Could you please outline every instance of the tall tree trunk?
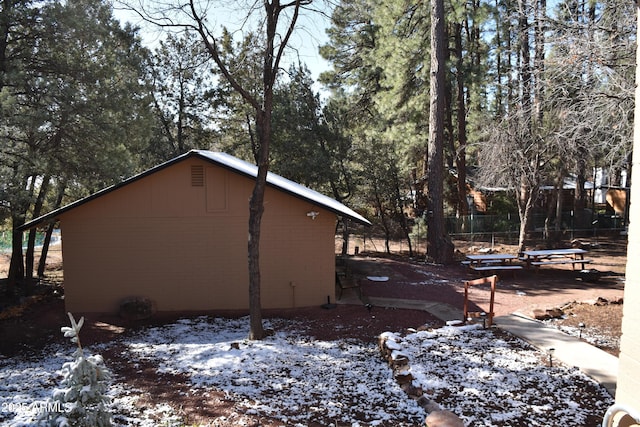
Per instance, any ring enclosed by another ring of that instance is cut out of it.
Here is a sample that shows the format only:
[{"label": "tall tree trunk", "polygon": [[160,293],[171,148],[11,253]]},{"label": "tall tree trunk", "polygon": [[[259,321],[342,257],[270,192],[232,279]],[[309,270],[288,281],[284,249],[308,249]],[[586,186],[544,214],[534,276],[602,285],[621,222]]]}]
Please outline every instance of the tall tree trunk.
[{"label": "tall tree trunk", "polygon": [[[519,104],[521,125],[526,130],[525,135],[521,141],[523,153],[527,151],[526,147],[534,137],[532,131],[532,106],[533,102],[530,42],[529,5],[528,0],[518,0],[518,26],[519,62],[518,73],[520,85],[520,100]],[[536,196],[535,190],[532,186],[532,176],[522,176],[520,182],[519,211],[521,221],[518,247],[519,253],[525,249],[527,234],[529,227],[531,209]],[[537,154],[533,160],[528,160],[530,169],[537,170],[539,166]]]},{"label": "tall tree trunk", "polygon": [[264,196],[266,188],[266,181],[269,164],[270,116],[264,111],[258,111],[257,129],[260,142],[258,170],[255,184],[249,204],[249,229],[248,252],[249,284],[250,339],[257,340],[263,339],[265,335],[262,319],[261,298],[261,281],[259,252],[261,229],[261,222],[264,211]]},{"label": "tall tree trunk", "polygon": [[496,116],[499,117],[503,115],[505,111],[503,100],[504,97],[503,92],[503,80],[504,76],[503,67],[503,57],[502,34],[503,28],[502,21],[500,18],[500,0],[495,0],[495,23],[496,33],[495,37],[496,45],[496,75],[495,79],[496,83],[496,90],[494,103]]},{"label": "tall tree trunk", "polygon": [[519,14],[518,24],[519,35],[519,50],[520,56],[519,73],[521,89],[521,97],[520,104],[524,119],[529,125],[530,130],[532,110],[532,86],[531,57],[529,35],[530,28],[528,20],[528,14],[529,6],[526,0],[518,0]]},{"label": "tall tree trunk", "polygon": [[[28,279],[32,279],[33,275],[35,260],[35,246],[37,231],[35,228],[29,231],[27,249],[25,256],[25,277]],[[45,176],[42,181],[33,209],[33,218],[38,218],[41,214],[46,194],[47,194],[50,182],[50,176]]]},{"label": "tall tree trunk", "polygon": [[506,75],[507,83],[506,103],[503,104],[497,114],[510,113],[515,102],[517,92],[517,80],[514,75],[516,64],[514,64],[514,55],[508,54],[517,48],[513,44],[512,37],[509,29],[507,30],[505,44],[506,58],[505,71],[500,75]]},{"label": "tall tree trunk", "polygon": [[528,180],[529,179],[537,181],[540,178],[535,178],[538,174],[538,167],[540,160],[539,154],[536,154],[530,162],[530,166],[534,169],[531,176],[522,176],[521,179],[519,193],[517,198],[520,221],[520,229],[518,247],[519,254],[525,250],[527,242],[527,234],[530,228],[531,212],[538,198],[538,187],[531,184]]},{"label": "tall tree trunk", "polygon": [[521,207],[519,205],[519,213],[521,225],[519,230],[518,253],[521,254],[526,248],[527,238],[527,234],[529,226],[531,219],[531,212],[533,205],[533,198],[529,195],[522,201],[524,202]]},{"label": "tall tree trunk", "polygon": [[428,229],[427,240],[427,255],[437,263],[447,263],[453,260],[453,245],[446,232],[444,220],[443,191],[443,161],[445,98],[445,51],[446,47],[444,13],[444,0],[431,0],[431,57],[429,137],[426,162],[427,166],[427,209],[427,225]]},{"label": "tall tree trunk", "polygon": [[15,169],[12,179],[16,183],[23,183],[21,188],[27,188],[27,190],[15,197],[11,204],[12,236],[12,252],[8,276],[8,285],[7,289],[9,293],[14,293],[17,285],[22,283],[25,276],[24,257],[22,249],[23,232],[18,228],[25,224],[28,210],[33,194],[35,186],[35,179],[31,179],[27,176],[23,176]]},{"label": "tall tree trunk", "polygon": [[[55,223],[51,223],[47,228],[41,254],[38,265],[37,272],[37,277],[45,277],[46,261],[50,244],[53,232],[55,228]],[[56,199],[54,205],[52,206],[53,210],[57,209],[61,206],[64,195],[65,189],[66,191],[67,179],[62,179],[58,185]]]},{"label": "tall tree trunk", "polygon": [[563,187],[563,183],[561,182],[557,190],[557,194],[555,212],[555,226],[554,230],[556,235],[556,239],[558,239],[560,235],[562,228],[563,199],[564,192]]},{"label": "tall tree trunk", "polygon": [[45,233],[40,256],[37,269],[37,277],[42,279],[45,275],[46,265],[46,261],[48,254],[48,252],[52,238],[53,232],[55,229],[55,222],[48,224]]},{"label": "tall tree trunk", "polygon": [[[564,179],[564,175],[563,171],[559,171],[556,177],[553,191],[549,193],[552,195],[546,200],[547,208],[547,212],[545,220],[545,233],[544,237],[548,245],[551,245],[557,242],[560,236],[562,221],[562,206]],[[554,221],[554,227],[551,229],[551,221]]]},{"label": "tall tree trunk", "polygon": [[408,245],[409,255],[411,257],[413,257],[413,247],[410,235],[410,231],[411,231],[407,215],[405,215],[404,208],[403,199],[401,195],[401,191],[400,186],[398,181],[396,181],[396,185],[394,189],[396,204],[395,202],[395,206],[396,211],[395,215],[397,218],[404,235]]},{"label": "tall tree trunk", "polygon": [[462,24],[456,24],[455,29],[455,47],[457,66],[456,80],[457,84],[457,102],[458,146],[455,157],[456,168],[458,177],[457,182],[458,204],[458,210],[462,216],[468,215],[469,211],[466,195],[467,195],[466,176],[466,145],[467,141],[466,126],[466,108],[464,88],[463,56],[462,35]]},{"label": "tall tree trunk", "polygon": [[557,194],[557,190],[555,187],[554,190],[549,192],[549,197],[546,198],[545,201],[547,205],[547,212],[545,217],[543,234],[543,238],[548,244],[551,240],[552,236],[551,223],[553,215]]},{"label": "tall tree trunk", "polygon": [[534,83],[535,91],[534,100],[535,120],[541,125],[543,121],[544,105],[544,85],[543,85],[545,66],[545,36],[546,14],[546,0],[535,0],[535,28],[534,32],[535,42],[534,71],[535,78]]},{"label": "tall tree trunk", "polygon": [[[453,83],[452,79],[447,78],[445,72],[445,79],[443,83],[445,87],[442,92],[444,96],[444,106],[443,111],[444,117],[443,121],[444,137],[443,147],[444,163],[449,170],[453,169],[455,165],[456,150],[455,143],[456,133],[454,129],[453,116],[454,107],[453,106],[454,100],[452,99],[453,93]],[[445,56],[443,59],[443,63],[448,63],[451,59],[451,54],[448,49],[445,49]],[[444,40],[447,40],[449,36],[449,29],[445,24],[445,29]],[[454,23],[454,34],[457,30],[457,26]],[[456,198],[455,191],[451,191],[452,195]],[[455,204],[455,199],[451,202]]]},{"label": "tall tree trunk", "polygon": [[[348,253],[349,244],[350,238],[350,232],[349,223],[347,219],[346,218],[342,218],[341,220],[342,224],[342,240],[343,240],[341,252],[342,255],[347,255]],[[337,223],[336,227],[336,231],[337,233],[337,228],[339,224],[340,223]]]},{"label": "tall tree trunk", "polygon": [[21,213],[12,213],[12,251],[8,275],[8,285],[7,290],[9,294],[14,294],[17,285],[21,283],[25,276],[24,259],[22,248],[23,233],[18,228],[25,223],[25,216]]},{"label": "tall tree trunk", "polygon": [[587,205],[587,200],[585,188],[587,164],[587,154],[584,149],[585,148],[578,146],[578,153],[576,161],[576,184],[573,201],[573,208],[577,216],[584,210]]},{"label": "tall tree trunk", "polygon": [[410,234],[410,229],[405,216],[404,220],[402,220],[401,224],[401,228],[403,232],[404,237],[407,242],[409,254],[409,257],[413,258],[414,254],[413,249],[413,245]]}]

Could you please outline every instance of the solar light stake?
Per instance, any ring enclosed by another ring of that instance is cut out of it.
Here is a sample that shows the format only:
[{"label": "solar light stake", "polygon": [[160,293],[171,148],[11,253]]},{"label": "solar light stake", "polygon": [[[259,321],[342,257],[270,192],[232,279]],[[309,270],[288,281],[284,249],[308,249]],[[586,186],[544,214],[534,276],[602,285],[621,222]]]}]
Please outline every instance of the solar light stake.
[{"label": "solar light stake", "polygon": [[482,312],[480,315],[482,319],[483,327],[483,329],[486,329],[486,326],[487,314],[486,312]]},{"label": "solar light stake", "polygon": [[581,322],[581,323],[578,324],[579,328],[579,339],[582,339],[582,335],[583,331],[584,330],[586,326],[585,324]]},{"label": "solar light stake", "polygon": [[556,348],[552,348],[554,347],[548,349],[549,363],[549,367],[553,367],[553,356],[555,349]]}]

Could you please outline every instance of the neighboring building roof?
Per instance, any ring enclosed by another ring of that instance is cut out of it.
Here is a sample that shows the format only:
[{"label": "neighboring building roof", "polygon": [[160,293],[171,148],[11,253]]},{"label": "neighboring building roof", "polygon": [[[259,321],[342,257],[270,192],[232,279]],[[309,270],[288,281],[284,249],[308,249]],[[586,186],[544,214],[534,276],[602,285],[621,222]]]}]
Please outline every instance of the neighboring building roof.
[{"label": "neighboring building roof", "polygon": [[[476,186],[474,182],[474,177],[477,173],[478,168],[470,166],[466,170],[466,180],[468,184],[472,186],[475,190],[487,192],[505,192],[513,189],[512,187],[498,186]],[[575,174],[571,174],[563,178],[563,190],[575,190],[577,183],[577,178]],[[546,191],[555,190],[556,186],[553,184],[543,184],[539,186],[539,190]],[[594,183],[591,181],[584,181],[584,190],[594,190]],[[449,169],[449,173],[457,178],[458,176],[457,170],[455,168]],[[598,185],[598,187],[604,188],[604,185]]]},{"label": "neighboring building roof", "polygon": [[[91,195],[60,208],[40,217],[28,222],[19,228],[23,230],[32,228],[44,222],[49,221],[72,209],[133,182],[186,159],[190,157],[196,157],[253,179],[257,177],[258,166],[252,164],[225,153],[202,150],[192,150],[184,154],[137,175],[127,179],[118,184],[106,188]],[[315,204],[337,214],[348,218],[365,225],[371,225],[370,221],[338,201],[274,173],[268,171],[267,180],[267,185],[301,199]]]},{"label": "neighboring building roof", "polygon": [[[575,190],[577,185],[577,180],[575,175],[571,175],[563,178],[563,190]],[[594,189],[593,182],[587,180],[584,184],[584,190],[590,190]],[[556,187],[553,185],[544,185],[540,186],[540,190],[554,190]]]}]

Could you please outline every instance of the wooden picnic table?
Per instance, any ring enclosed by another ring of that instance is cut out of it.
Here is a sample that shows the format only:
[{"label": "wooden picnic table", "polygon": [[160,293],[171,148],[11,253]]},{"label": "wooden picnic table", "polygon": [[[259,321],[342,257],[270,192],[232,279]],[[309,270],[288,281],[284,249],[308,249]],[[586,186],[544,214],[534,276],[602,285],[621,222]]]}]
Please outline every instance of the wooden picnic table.
[{"label": "wooden picnic table", "polygon": [[512,263],[512,261],[518,259],[517,255],[508,254],[493,253],[489,254],[482,254],[466,255],[466,260],[464,264],[468,265],[470,269],[477,271],[515,270],[522,269],[522,265]]},{"label": "wooden picnic table", "polygon": [[564,249],[533,250],[523,251],[523,261],[526,263],[527,267],[539,267],[543,265],[568,264],[571,264],[574,270],[576,264],[580,264],[583,271],[585,268],[585,264],[591,263],[593,261],[584,258],[584,254],[588,252],[584,249],[572,248],[568,248]]}]

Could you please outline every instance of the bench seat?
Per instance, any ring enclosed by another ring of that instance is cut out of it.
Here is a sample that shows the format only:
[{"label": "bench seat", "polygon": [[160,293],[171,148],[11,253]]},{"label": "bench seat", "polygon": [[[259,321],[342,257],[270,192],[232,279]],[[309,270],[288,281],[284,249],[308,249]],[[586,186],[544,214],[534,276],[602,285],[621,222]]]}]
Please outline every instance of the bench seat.
[{"label": "bench seat", "polygon": [[523,269],[523,266],[519,265],[489,265],[485,266],[471,266],[470,268],[477,271],[481,271],[502,270],[519,270]]},{"label": "bench seat", "polygon": [[495,259],[497,260],[486,259],[488,260],[483,260],[478,263],[474,264],[470,261],[469,260],[461,261],[461,264],[464,265],[468,266],[480,264],[485,265],[493,265],[502,263],[504,260]]},{"label": "bench seat", "polygon": [[556,264],[587,264],[592,262],[592,260],[588,259],[581,260],[563,259],[565,260],[555,259],[554,260],[540,261],[534,261],[530,262],[530,264],[536,266]]}]

